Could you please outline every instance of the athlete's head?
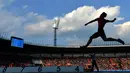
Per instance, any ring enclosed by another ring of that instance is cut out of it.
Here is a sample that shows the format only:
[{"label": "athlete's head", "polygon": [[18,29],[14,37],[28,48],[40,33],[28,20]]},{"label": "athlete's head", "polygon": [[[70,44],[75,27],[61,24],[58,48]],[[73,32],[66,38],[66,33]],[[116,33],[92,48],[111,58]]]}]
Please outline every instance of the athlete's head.
[{"label": "athlete's head", "polygon": [[100,17],[105,18],[107,15],[104,11],[100,16]]}]

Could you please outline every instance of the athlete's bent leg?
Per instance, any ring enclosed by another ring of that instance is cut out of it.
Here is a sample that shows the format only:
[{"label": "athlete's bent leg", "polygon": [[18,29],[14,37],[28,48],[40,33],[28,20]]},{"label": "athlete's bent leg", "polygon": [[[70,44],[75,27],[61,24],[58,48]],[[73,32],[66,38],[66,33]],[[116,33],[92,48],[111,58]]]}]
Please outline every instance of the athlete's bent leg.
[{"label": "athlete's bent leg", "polygon": [[99,33],[97,32],[93,34],[90,38],[85,46],[87,47],[92,41],[94,39],[98,37],[99,37]]},{"label": "athlete's bent leg", "polygon": [[119,38],[119,39],[116,40],[124,45],[125,44],[124,41]]},{"label": "athlete's bent leg", "polygon": [[92,42],[93,38],[89,37],[91,38],[89,39],[87,44],[85,45],[86,47]]},{"label": "athlete's bent leg", "polygon": [[105,41],[116,41],[124,45],[125,44],[124,41],[121,40],[121,39],[109,38],[101,38]]}]

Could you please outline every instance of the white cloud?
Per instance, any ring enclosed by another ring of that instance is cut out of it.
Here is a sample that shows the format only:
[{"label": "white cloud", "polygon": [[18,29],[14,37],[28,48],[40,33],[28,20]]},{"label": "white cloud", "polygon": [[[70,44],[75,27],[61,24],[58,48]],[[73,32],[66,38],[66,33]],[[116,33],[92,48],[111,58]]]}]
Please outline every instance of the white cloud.
[{"label": "white cloud", "polygon": [[117,34],[120,36],[125,37],[127,36],[128,38],[130,35],[130,21],[126,22],[125,23],[116,25],[117,30]]},{"label": "white cloud", "polygon": [[80,7],[75,10],[74,10],[71,12],[67,14],[62,18],[61,19],[60,25],[61,27],[61,31],[60,29],[61,32],[72,31],[73,29],[73,31],[82,29],[84,27],[83,23],[84,24],[89,21],[98,17],[99,17],[99,16],[102,12],[106,12],[108,15],[107,19],[108,17],[108,19],[112,19],[119,16],[120,8],[119,6],[111,7],[108,6],[99,8],[100,9],[96,9],[92,6],[82,6],[84,7]]},{"label": "white cloud", "polygon": [[[85,27],[84,24],[89,21],[97,17],[103,12],[109,13],[108,14],[108,19],[112,19],[116,17],[117,17],[117,22],[124,19],[124,18],[119,16],[120,12],[120,6],[116,6],[112,7],[108,6],[102,7],[98,9],[97,9],[92,6],[83,6],[76,9],[71,12],[65,14],[60,17],[60,23],[58,31],[58,34],[59,38],[65,39],[64,42],[66,42],[69,44],[74,45],[72,44],[80,45],[86,42],[87,42],[87,40],[93,33],[97,31],[97,23],[93,23]],[[17,35],[21,34],[22,35],[26,38],[26,37],[37,36],[41,36],[47,39],[47,38],[52,41],[52,37],[50,37],[49,37],[45,35],[50,35],[52,36],[53,32],[53,23],[54,19],[49,19],[45,16],[37,14],[39,13],[30,12],[23,16],[19,16],[12,13],[13,12],[8,12],[8,10],[3,10],[1,7],[3,7],[6,5],[4,3],[0,2],[1,5],[4,4],[2,5],[4,6],[0,6],[1,12],[0,10],[0,29],[3,31],[9,32],[12,35]],[[106,25],[105,29],[106,33],[107,34],[115,36],[117,35],[120,36],[129,34],[129,30],[130,31],[128,28],[129,26],[129,22],[123,24],[119,24],[115,26],[111,24]],[[25,8],[29,7],[26,5],[22,7]],[[35,39],[37,39],[37,37],[32,37]],[[116,34],[116,30],[121,32],[117,32]],[[126,33],[124,35],[124,32],[128,32]],[[2,0],[0,0],[0,1],[4,1]]]},{"label": "white cloud", "polygon": [[2,8],[9,5],[16,0],[0,0],[0,8]]},{"label": "white cloud", "polygon": [[[103,12],[109,13],[108,14],[108,18],[111,19],[109,18],[114,19],[112,18],[117,17],[119,16],[120,8],[119,6],[111,7],[110,6],[102,7],[98,9],[96,9],[92,6],[82,6],[84,7],[80,7],[75,10],[71,11],[73,12],[68,13],[63,17],[60,18],[60,29],[59,29],[61,33],[63,32],[67,32],[76,31],[81,29],[85,26],[83,25],[90,20],[91,20],[97,17]],[[44,23],[50,19],[46,19],[48,20],[45,20],[41,22],[39,23],[41,24],[38,23],[27,26],[30,27],[35,25],[35,26],[39,27],[38,31],[39,30],[41,29],[39,28],[44,29],[46,29],[46,27],[52,25],[51,23],[50,25],[47,23],[48,24]],[[42,28],[38,25],[47,26],[44,28]],[[37,31],[36,29],[33,30],[32,28],[32,31],[36,30]],[[118,19],[121,20],[121,18]]]},{"label": "white cloud", "polygon": [[[0,7],[0,33],[3,32],[5,32],[9,34],[9,37],[12,35],[24,37],[24,26],[27,25],[39,22],[45,19],[45,17],[41,15],[38,15],[38,13],[30,12],[26,14],[23,16],[19,16],[19,15],[7,10],[6,8],[3,8],[9,5],[16,0],[0,0],[0,5],[3,5],[1,6]],[[25,7],[27,7],[26,5]]]},{"label": "white cloud", "polygon": [[28,12],[26,19],[29,19],[26,21],[35,21],[31,23],[28,24],[30,25],[26,25],[24,29],[25,29],[25,35],[32,35],[30,36],[35,35],[39,35],[43,34],[43,36],[45,32],[46,33],[50,32],[50,31],[52,28],[52,22],[53,24],[52,20],[46,19],[46,17],[39,15],[37,14],[39,13],[30,12],[29,14]]},{"label": "white cloud", "polygon": [[[43,34],[43,35],[52,31],[49,31],[52,29],[52,25],[49,24],[53,24],[51,22],[51,20],[46,20],[41,22],[40,22],[37,24],[33,24],[30,26],[31,25],[27,25],[25,28],[25,30],[27,30],[26,34],[29,35],[39,35]],[[45,25],[42,24],[47,24],[47,26]]]},{"label": "white cloud", "polygon": [[116,21],[124,20],[124,18],[123,17],[119,17],[119,19],[118,17]]},{"label": "white cloud", "polygon": [[5,10],[1,11],[0,12],[0,23],[1,21],[0,25],[0,29],[6,32],[7,32],[13,29],[13,28],[17,28],[18,27],[22,24],[23,20],[23,18],[15,15],[12,13]]},{"label": "white cloud", "polygon": [[[61,37],[65,37],[66,41],[67,41],[70,43],[72,43],[72,41],[76,42],[77,40],[74,41],[74,39],[70,42],[70,40],[68,41],[68,37],[75,38],[73,37],[77,36],[78,39],[82,38],[81,42],[82,41],[86,38],[89,38],[93,33],[97,31],[97,26],[96,24],[98,23],[93,23],[85,27],[84,24],[89,21],[98,17],[99,17],[102,12],[106,12],[108,14],[107,19],[111,19],[111,20],[116,17],[117,19],[117,21],[122,20],[125,18],[119,17],[120,11],[120,6],[116,6],[112,7],[108,6],[102,7],[98,9],[97,9],[92,6],[83,6],[81,7],[80,7],[76,9],[71,12],[66,14],[62,17],[60,17],[60,23],[58,31],[59,29],[59,36]],[[29,25],[26,27],[27,33],[28,31],[30,35],[33,34],[33,35],[44,34],[51,32],[52,32],[52,27],[53,19],[46,19],[42,21],[34,24]],[[111,25],[112,28],[115,25]],[[106,26],[106,27],[110,27],[108,26],[110,25]],[[108,33],[110,33],[109,31]],[[80,43],[80,40],[79,41]]]},{"label": "white cloud", "polygon": [[25,9],[28,8],[28,5],[25,5],[21,8]]}]

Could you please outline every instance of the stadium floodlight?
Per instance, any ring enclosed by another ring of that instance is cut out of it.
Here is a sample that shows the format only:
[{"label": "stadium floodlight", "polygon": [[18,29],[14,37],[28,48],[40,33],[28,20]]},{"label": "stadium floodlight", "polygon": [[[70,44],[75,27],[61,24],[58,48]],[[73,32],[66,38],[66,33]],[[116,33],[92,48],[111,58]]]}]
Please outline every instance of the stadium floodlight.
[{"label": "stadium floodlight", "polygon": [[59,17],[55,17],[54,20],[53,28],[55,29],[59,29],[58,28],[59,25],[60,19]]},{"label": "stadium floodlight", "polygon": [[53,29],[54,27],[54,46],[58,45],[56,43],[57,38],[56,40],[57,34],[56,33],[59,25],[60,19],[59,17],[55,17],[54,20]]}]

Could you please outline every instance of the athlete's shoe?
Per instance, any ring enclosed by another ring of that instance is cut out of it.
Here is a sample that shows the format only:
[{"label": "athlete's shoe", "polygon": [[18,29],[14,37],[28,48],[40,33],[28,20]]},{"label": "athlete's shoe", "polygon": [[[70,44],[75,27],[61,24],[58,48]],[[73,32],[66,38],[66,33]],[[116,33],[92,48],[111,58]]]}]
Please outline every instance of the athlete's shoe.
[{"label": "athlete's shoe", "polygon": [[124,45],[125,44],[124,41],[123,41],[120,39],[116,40]]},{"label": "athlete's shoe", "polygon": [[87,48],[87,46],[80,46],[80,48]]}]

